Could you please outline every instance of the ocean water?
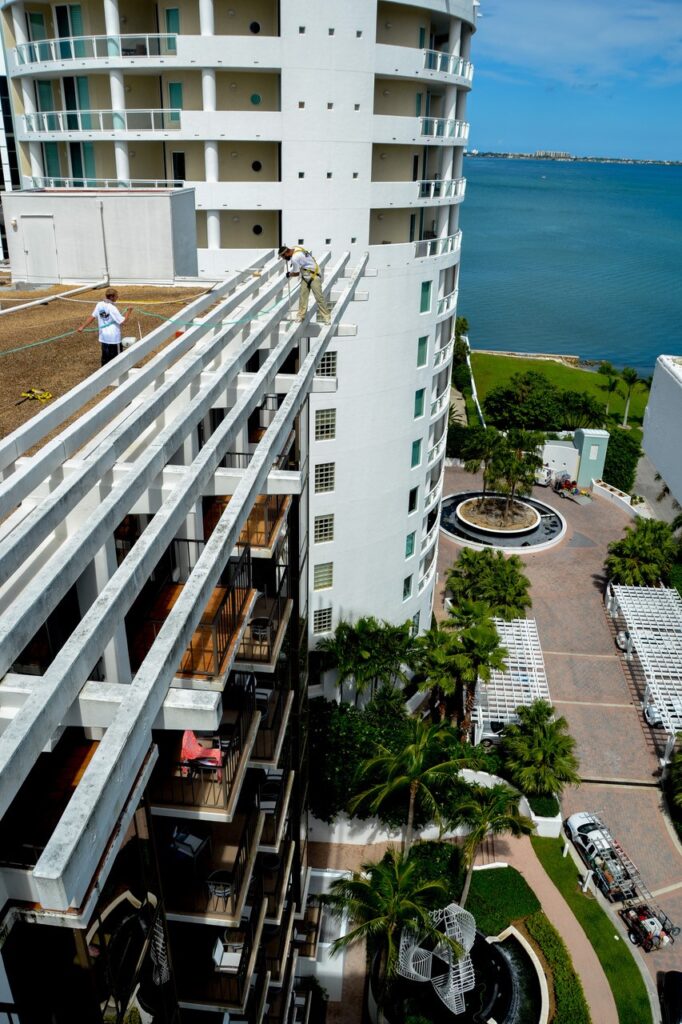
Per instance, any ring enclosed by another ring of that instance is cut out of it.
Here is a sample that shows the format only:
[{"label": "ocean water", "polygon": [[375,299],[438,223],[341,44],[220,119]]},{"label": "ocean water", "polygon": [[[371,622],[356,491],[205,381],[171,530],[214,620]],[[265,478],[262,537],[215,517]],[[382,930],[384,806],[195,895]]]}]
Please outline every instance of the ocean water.
[{"label": "ocean water", "polygon": [[460,220],[464,232],[458,313],[468,318],[471,347],[498,350],[567,353],[594,360],[608,359],[617,366],[631,365],[648,375],[659,354],[682,355],[682,167],[644,166],[468,158],[463,166],[468,183]]}]

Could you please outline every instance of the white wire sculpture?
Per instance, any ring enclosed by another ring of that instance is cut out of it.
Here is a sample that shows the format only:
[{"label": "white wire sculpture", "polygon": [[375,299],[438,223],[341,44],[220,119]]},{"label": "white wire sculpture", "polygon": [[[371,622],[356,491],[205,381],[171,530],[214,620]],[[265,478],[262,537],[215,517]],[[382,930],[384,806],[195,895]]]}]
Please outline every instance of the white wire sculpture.
[{"label": "white wire sculpture", "polygon": [[455,940],[462,948],[463,954],[458,958],[446,943],[437,943],[432,950],[421,947],[419,934],[409,929],[403,929],[400,940],[397,973],[408,979],[419,982],[430,981],[436,993],[446,1006],[455,1014],[463,1013],[465,1009],[464,993],[472,990],[475,985],[474,968],[469,954],[475,939],[475,919],[470,913],[454,903],[429,914],[436,928],[440,926],[447,937]]}]

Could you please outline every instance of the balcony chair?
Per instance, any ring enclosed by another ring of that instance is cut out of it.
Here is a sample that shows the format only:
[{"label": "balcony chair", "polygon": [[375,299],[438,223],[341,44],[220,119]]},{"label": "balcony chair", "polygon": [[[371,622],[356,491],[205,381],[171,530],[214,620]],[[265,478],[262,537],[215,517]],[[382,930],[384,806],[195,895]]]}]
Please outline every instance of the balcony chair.
[{"label": "balcony chair", "polygon": [[234,974],[238,973],[244,946],[242,942],[230,942],[217,937],[213,952],[213,960],[216,971],[225,973]]},{"label": "balcony chair", "polygon": [[180,859],[185,859],[195,865],[203,852],[209,848],[209,836],[200,837],[185,831],[177,826],[174,826],[170,847],[171,852]]},{"label": "balcony chair", "polygon": [[216,899],[216,907],[219,901],[223,901],[223,909],[226,909],[228,899],[233,894],[233,885],[232,874],[229,870],[223,869],[217,869],[210,874],[207,880],[209,899]]}]

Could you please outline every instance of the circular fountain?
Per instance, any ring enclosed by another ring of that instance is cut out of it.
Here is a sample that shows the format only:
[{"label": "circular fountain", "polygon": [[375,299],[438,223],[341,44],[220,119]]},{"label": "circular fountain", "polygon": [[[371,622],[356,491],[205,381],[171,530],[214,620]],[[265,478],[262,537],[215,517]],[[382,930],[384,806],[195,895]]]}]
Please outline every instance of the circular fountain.
[{"label": "circular fountain", "polygon": [[507,499],[504,495],[479,491],[467,491],[449,495],[442,500],[440,529],[460,543],[476,548],[488,546],[511,551],[527,548],[545,549],[555,545],[562,539],[566,531],[566,522],[559,512],[545,503],[530,497],[515,499],[510,513],[506,510]]}]

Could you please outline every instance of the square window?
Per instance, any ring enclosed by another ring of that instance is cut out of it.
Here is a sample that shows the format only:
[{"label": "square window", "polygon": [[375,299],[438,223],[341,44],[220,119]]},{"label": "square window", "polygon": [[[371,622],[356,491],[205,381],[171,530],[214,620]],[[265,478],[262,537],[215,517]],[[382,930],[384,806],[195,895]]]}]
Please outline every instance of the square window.
[{"label": "square window", "polygon": [[334,350],[325,352],[321,359],[315,374],[321,377],[337,377],[337,351]]},{"label": "square window", "polygon": [[332,172],[327,172],[326,175],[327,179],[331,179],[332,177]]},{"label": "square window", "polygon": [[332,37],[335,33],[335,29],[333,28],[329,28],[328,30],[328,34]]},{"label": "square window", "polygon": [[334,491],[335,485],[335,462],[328,463],[316,464],[314,471],[314,489],[315,493],[329,492]]},{"label": "square window", "polygon": [[415,547],[415,541],[416,533],[412,532],[406,536],[405,553],[405,557],[407,558],[411,557],[414,553]]},{"label": "square window", "polygon": [[298,28],[299,34],[304,34],[306,30],[304,26],[299,26],[299,30]]},{"label": "square window", "polygon": [[330,632],[332,628],[332,607],[318,609],[313,612],[313,634],[320,634]]},{"label": "square window", "polygon": [[358,172],[353,172],[352,175],[353,179],[357,179],[359,175]]},{"label": "square window", "polygon": [[420,389],[415,392],[414,409],[414,418],[418,418],[424,415],[425,393],[425,389]]},{"label": "square window", "polygon": [[403,600],[407,599],[411,596],[412,588],[412,583],[413,577],[410,575],[404,579],[403,586]]},{"label": "square window", "polygon": [[431,303],[431,291],[432,281],[421,282],[420,309],[420,313],[425,313],[430,311]]},{"label": "square window", "polygon": [[360,104],[354,104],[354,109],[355,111],[359,111],[360,109]]},{"label": "square window", "polygon": [[300,179],[304,178],[306,172],[300,171],[298,173],[298,178]]},{"label": "square window", "polygon": [[305,101],[298,101],[298,108],[301,109],[305,108]]},{"label": "square window", "polygon": [[303,238],[299,238],[297,241],[298,246],[299,245],[303,245],[304,244],[304,240]]},{"label": "square window", "polygon": [[351,239],[351,244],[353,244],[357,242],[357,238],[356,236],[352,236]]},{"label": "square window", "polygon": [[411,468],[414,468],[420,465],[421,461],[421,456],[422,440],[417,440],[412,442],[411,457]]},{"label": "square window", "polygon": [[315,411],[315,441],[321,441],[334,439],[336,435],[336,408],[330,409],[319,409]]},{"label": "square window", "polygon": [[415,512],[417,508],[418,502],[418,498],[419,488],[415,487],[410,489],[408,499],[408,514]]},{"label": "square window", "polygon": [[320,590],[332,587],[333,583],[333,562],[327,562],[314,565],[314,575],[313,586],[314,590]]},{"label": "square window", "polygon": [[417,367],[421,367],[427,365],[428,353],[428,336],[423,336],[418,339]]},{"label": "square window", "polygon": [[332,240],[331,238],[326,238],[325,240],[325,244],[331,244]]},{"label": "square window", "polygon": [[333,541],[334,537],[334,514],[323,515],[315,516],[314,521],[314,543],[324,543]]},{"label": "square window", "polygon": [[333,109],[334,104],[332,103],[334,102],[328,102],[327,105],[327,109],[329,110]]},{"label": "square window", "polygon": [[357,30],[356,33],[356,38],[361,38],[363,33],[362,30]]},{"label": "square window", "polygon": [[419,631],[420,617],[420,613],[418,610],[412,618],[411,622],[410,633],[412,637],[416,637]]}]

